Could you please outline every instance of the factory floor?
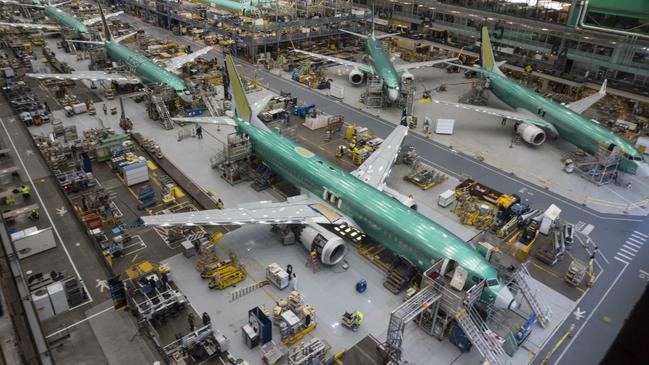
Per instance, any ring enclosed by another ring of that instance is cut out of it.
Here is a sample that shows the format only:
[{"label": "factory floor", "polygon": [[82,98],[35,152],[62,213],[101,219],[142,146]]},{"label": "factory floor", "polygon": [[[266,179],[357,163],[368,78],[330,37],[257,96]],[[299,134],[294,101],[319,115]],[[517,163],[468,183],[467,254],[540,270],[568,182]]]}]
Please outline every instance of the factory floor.
[{"label": "factory floor", "polygon": [[[325,339],[336,351],[349,347],[370,332],[378,339],[384,339],[390,311],[401,303],[401,297],[392,295],[382,287],[384,273],[353,252],[349,256],[350,269],[342,273],[326,268],[315,274],[305,268],[306,251],[299,247],[282,247],[264,226],[243,227],[226,236],[218,245],[223,255],[229,250],[236,252],[248,271],[249,277],[236,288],[253,283],[252,278],[262,281],[265,265],[276,261],[282,266],[292,262],[298,274],[298,290],[303,291],[307,302],[316,308],[319,325],[311,334]],[[232,129],[228,127],[205,126],[204,131],[205,137],[202,141],[190,137],[177,142],[179,129],[165,131],[156,122],[149,119],[142,105],[138,105],[130,99],[124,99],[126,113],[134,122],[136,131],[155,140],[161,147],[166,160],[174,164],[197,185],[214,193],[224,201],[227,207],[243,202],[277,199],[277,194],[272,191],[255,192],[247,183],[232,186],[218,177],[217,173],[209,167],[209,159],[218,152]],[[231,339],[231,349],[234,357],[243,357],[252,364],[259,363],[259,352],[245,349],[240,336],[240,326],[245,323],[248,310],[262,303],[271,309],[275,298],[288,296],[288,291],[279,292],[274,287],[265,287],[230,304],[230,290],[223,292],[210,291],[193,268],[193,261],[177,254],[166,261],[171,265],[177,283],[199,313],[205,311],[211,314],[214,326]],[[412,359],[411,363],[424,363],[433,354],[444,359],[441,363],[476,363],[478,358],[475,352],[463,355],[451,343],[434,341],[413,325],[408,325],[405,347],[405,359]],[[470,229],[453,222],[450,213],[435,210],[437,194],[453,186],[454,181],[450,179],[442,185],[424,192],[401,179],[404,170],[398,165],[388,183],[401,192],[409,192],[438,218],[444,216],[453,232],[468,240],[474,233]],[[340,326],[339,321],[343,311],[361,309],[367,314],[361,331],[354,333]],[[68,118],[56,110],[55,115],[67,125],[76,124],[79,131],[89,127],[98,127],[101,123],[95,118],[84,115]],[[301,127],[304,138],[317,147],[312,149],[332,159],[335,143],[324,144],[322,138]],[[551,302],[556,306],[556,321],[570,312],[572,301],[565,302],[562,295]],[[362,295],[354,292],[354,283],[361,278],[367,279],[371,289]],[[104,125],[117,129],[119,115],[100,116]],[[47,135],[49,125],[32,128],[33,133]],[[342,302],[340,296],[332,297],[329,293],[346,293]],[[250,96],[253,101],[265,93],[261,92]],[[342,162],[343,167],[353,168],[350,163]],[[109,105],[117,105],[118,101],[112,100]],[[538,329],[539,336],[546,331]],[[97,104],[97,110],[101,110],[101,104]]]},{"label": "factory floor", "polygon": [[[511,145],[513,123],[502,127],[500,118],[431,102],[423,103],[419,101],[424,90],[433,90],[445,83],[448,90],[444,92],[433,92],[433,98],[444,101],[457,102],[459,97],[470,91],[472,80],[466,79],[462,73],[450,74],[440,68],[425,68],[412,71],[416,82],[416,94],[414,106],[414,115],[418,117],[417,133],[423,136],[423,122],[425,117],[429,117],[433,122],[430,131],[434,131],[436,119],[455,119],[455,126],[453,135],[444,135],[430,134],[430,139],[440,143],[472,158],[476,158],[492,166],[515,175],[539,186],[546,188],[580,204],[586,202],[586,206],[605,213],[622,213],[626,204],[638,202],[646,198],[649,191],[649,179],[624,174],[619,185],[612,184],[600,187],[585,180],[576,173],[568,174],[563,171],[562,157],[572,151],[577,150],[575,146],[561,139],[553,140],[549,138],[542,146],[534,147],[523,142]],[[376,108],[369,108],[360,102],[360,95],[366,91],[365,84],[354,86],[348,82],[349,67],[341,66],[334,66],[325,71],[325,77],[332,79],[333,88],[343,88],[343,103],[353,108],[358,108],[375,116],[388,123],[399,124],[402,110],[398,107]],[[491,94],[487,106],[507,110],[511,109]],[[634,207],[625,213],[640,215],[649,214],[649,207]],[[291,74],[275,69],[273,73],[291,79]],[[330,90],[320,90],[324,94],[329,94]],[[398,58],[395,63],[402,62]]]}]

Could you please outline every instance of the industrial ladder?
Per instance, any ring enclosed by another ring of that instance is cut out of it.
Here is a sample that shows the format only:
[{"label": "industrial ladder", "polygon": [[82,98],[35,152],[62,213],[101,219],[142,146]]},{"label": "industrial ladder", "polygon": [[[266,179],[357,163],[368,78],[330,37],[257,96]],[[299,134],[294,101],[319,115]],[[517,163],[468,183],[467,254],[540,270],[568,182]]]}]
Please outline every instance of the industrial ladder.
[{"label": "industrial ladder", "polygon": [[471,342],[478,350],[483,357],[492,365],[505,365],[509,363],[509,357],[497,340],[488,334],[490,330],[472,306],[466,306],[456,313],[456,320],[457,322]]},{"label": "industrial ladder", "polygon": [[[391,312],[386,342],[381,345],[388,355],[391,364],[398,364],[402,363],[401,356],[401,346],[403,342],[403,333],[406,324],[427,309],[431,309],[434,304],[438,304],[441,295],[433,286],[426,286],[417,294]],[[433,311],[438,310],[435,307]]]},{"label": "industrial ladder", "polygon": [[268,280],[263,280],[265,281],[258,282],[231,292],[231,302],[232,302],[240,298],[257,290],[258,289],[268,285],[272,283]]},{"label": "industrial ladder", "polygon": [[545,328],[549,322],[552,312],[548,305],[538,296],[539,288],[530,280],[531,276],[527,269],[523,264],[519,269],[516,270],[512,276],[512,280],[518,285],[537,317],[542,327]]},{"label": "industrial ladder", "polygon": [[212,97],[208,95],[204,95],[202,99],[203,99],[203,102],[211,116],[217,116],[219,115],[218,112],[214,106]]},{"label": "industrial ladder", "polygon": [[158,113],[160,119],[160,123],[164,129],[169,130],[175,128],[164,100],[158,98],[157,96],[153,95],[152,100]]}]

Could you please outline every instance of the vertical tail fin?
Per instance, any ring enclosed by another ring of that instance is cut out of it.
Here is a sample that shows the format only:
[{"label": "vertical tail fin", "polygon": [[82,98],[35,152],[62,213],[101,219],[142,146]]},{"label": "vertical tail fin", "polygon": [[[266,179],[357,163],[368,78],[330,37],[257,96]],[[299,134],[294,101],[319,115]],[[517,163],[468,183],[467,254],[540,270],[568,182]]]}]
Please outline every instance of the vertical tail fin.
[{"label": "vertical tail fin", "polygon": [[109,27],[104,13],[100,3],[98,3],[101,18],[104,31],[104,33],[105,41],[108,42],[112,41],[112,36],[110,32],[110,28]]},{"label": "vertical tail fin", "polygon": [[230,82],[230,87],[235,116],[236,116],[246,122],[251,122],[252,118],[252,113],[251,108],[246,96],[244,88],[238,73],[235,67],[234,61],[231,55],[227,54],[225,59],[226,61],[226,67]]},{"label": "vertical tail fin", "polygon": [[375,35],[375,6],[374,1],[372,5],[371,23],[371,36],[374,37]]},{"label": "vertical tail fin", "polygon": [[488,27],[484,25],[481,32],[481,65],[482,69],[485,69],[490,71],[494,71],[497,67],[489,35]]}]

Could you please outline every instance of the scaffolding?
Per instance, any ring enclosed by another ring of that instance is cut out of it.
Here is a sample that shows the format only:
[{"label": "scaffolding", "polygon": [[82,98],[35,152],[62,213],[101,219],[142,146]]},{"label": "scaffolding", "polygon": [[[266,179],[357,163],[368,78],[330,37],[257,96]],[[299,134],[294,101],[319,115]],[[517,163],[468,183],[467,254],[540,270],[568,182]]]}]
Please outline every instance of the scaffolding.
[{"label": "scaffolding", "polygon": [[473,82],[472,85],[471,90],[464,94],[460,96],[458,102],[461,103],[468,104],[485,106],[487,103],[489,98],[489,94],[487,91],[489,87],[489,80],[486,78],[480,78],[482,79]]},{"label": "scaffolding", "polygon": [[368,75],[366,83],[366,90],[361,96],[361,102],[368,107],[373,108],[383,108],[386,104],[386,100],[384,96],[383,89],[383,81],[380,77],[373,75]]},{"label": "scaffolding", "polygon": [[401,93],[399,103],[402,110],[405,109],[406,111],[406,115],[413,115],[414,104],[416,87],[413,79],[403,80],[402,84]]},{"label": "scaffolding", "polygon": [[594,156],[584,156],[575,160],[575,165],[582,176],[598,186],[603,186],[615,181],[618,175],[617,170],[623,155],[619,147],[615,146],[609,146],[601,142],[598,142],[597,150],[595,151]]},{"label": "scaffolding", "polygon": [[227,136],[227,141],[221,151],[210,159],[211,167],[218,169],[222,178],[232,185],[245,181],[249,176],[249,160],[252,153],[252,145],[248,137],[237,133],[232,133]]}]

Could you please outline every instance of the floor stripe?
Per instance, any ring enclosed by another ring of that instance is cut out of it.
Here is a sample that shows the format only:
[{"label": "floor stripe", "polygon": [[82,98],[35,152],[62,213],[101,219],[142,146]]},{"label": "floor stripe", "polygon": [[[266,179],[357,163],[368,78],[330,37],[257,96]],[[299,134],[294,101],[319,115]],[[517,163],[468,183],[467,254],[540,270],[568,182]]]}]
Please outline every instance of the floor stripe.
[{"label": "floor stripe", "polygon": [[646,234],[638,231],[633,230],[635,231],[633,232],[639,235],[646,237],[644,238],[649,238],[649,235]]},{"label": "floor stripe", "polygon": [[640,236],[634,233],[629,236],[640,241],[645,242],[647,239],[647,237]]},{"label": "floor stripe", "polygon": [[621,259],[616,256],[613,258],[627,265],[630,263],[626,261]]},{"label": "floor stripe", "polygon": [[625,245],[629,245],[638,249],[642,248],[642,246],[636,243],[632,243],[632,242],[627,241],[626,240]]},{"label": "floor stripe", "polygon": [[620,252],[618,252],[617,255],[623,257],[628,260],[631,261],[632,259],[632,257],[628,257]]},{"label": "floor stripe", "polygon": [[633,257],[635,256],[635,253],[633,253],[624,249],[625,248],[620,248],[619,252],[629,255]]},{"label": "floor stripe", "polygon": [[640,241],[636,238],[632,237],[628,237],[627,240],[628,242],[629,240],[642,246],[645,242],[644,241]]},{"label": "floor stripe", "polygon": [[625,244],[624,246],[623,244],[623,247],[624,249],[629,250],[635,253],[639,252],[638,251],[638,249],[630,247]]}]

